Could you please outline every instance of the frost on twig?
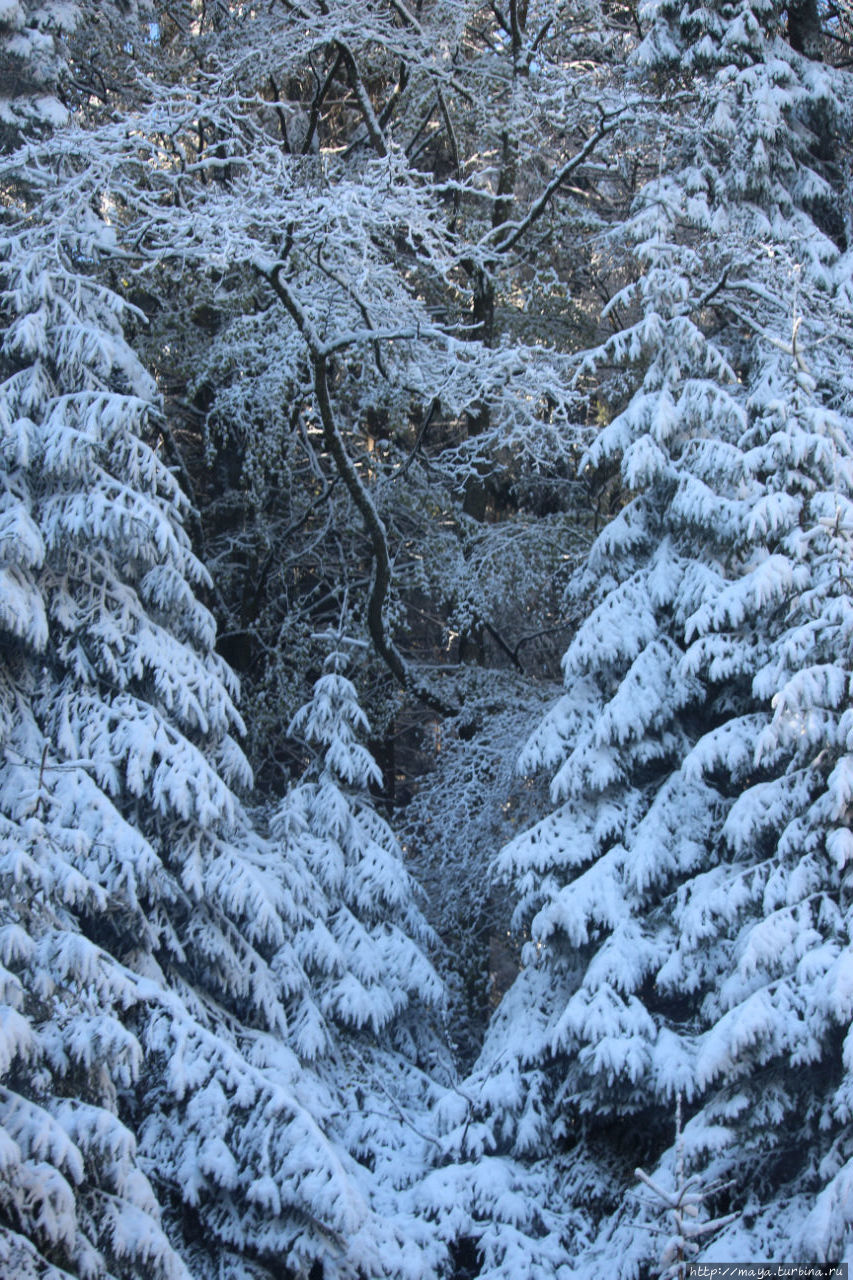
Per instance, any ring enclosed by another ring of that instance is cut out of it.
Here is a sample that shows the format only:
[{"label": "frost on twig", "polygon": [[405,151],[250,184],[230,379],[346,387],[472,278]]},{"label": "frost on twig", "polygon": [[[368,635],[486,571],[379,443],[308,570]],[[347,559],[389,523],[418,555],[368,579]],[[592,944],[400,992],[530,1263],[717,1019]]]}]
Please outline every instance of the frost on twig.
[{"label": "frost on twig", "polygon": [[654,1207],[663,1212],[666,1222],[664,1246],[660,1254],[660,1280],[686,1280],[688,1264],[696,1258],[701,1247],[700,1241],[737,1219],[738,1213],[733,1213],[713,1218],[703,1218],[706,1202],[726,1187],[718,1182],[704,1185],[699,1175],[686,1176],[682,1124],[682,1095],[677,1096],[675,1117],[676,1131],[675,1153],[676,1157],[675,1184],[674,1190],[669,1190],[638,1167],[634,1175],[652,1194]]}]

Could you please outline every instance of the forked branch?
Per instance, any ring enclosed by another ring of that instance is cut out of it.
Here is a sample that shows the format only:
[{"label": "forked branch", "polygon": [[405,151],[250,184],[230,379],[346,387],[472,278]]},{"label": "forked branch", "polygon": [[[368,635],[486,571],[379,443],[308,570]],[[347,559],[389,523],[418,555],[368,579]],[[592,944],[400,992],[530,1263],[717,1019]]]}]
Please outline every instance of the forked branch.
[{"label": "forked branch", "polygon": [[323,342],[309,317],[281,275],[284,265],[280,263],[264,274],[305,341],[312,370],[314,390],[323,431],[324,446],[361,517],[371,545],[373,560],[373,571],[367,610],[367,627],[375,650],[400,685],[433,709],[445,715],[457,714],[458,708],[447,704],[417,680],[385,627],[384,608],[391,583],[392,574],[386,528],[347,450],[336,422],[329,389],[328,362],[334,345]]}]

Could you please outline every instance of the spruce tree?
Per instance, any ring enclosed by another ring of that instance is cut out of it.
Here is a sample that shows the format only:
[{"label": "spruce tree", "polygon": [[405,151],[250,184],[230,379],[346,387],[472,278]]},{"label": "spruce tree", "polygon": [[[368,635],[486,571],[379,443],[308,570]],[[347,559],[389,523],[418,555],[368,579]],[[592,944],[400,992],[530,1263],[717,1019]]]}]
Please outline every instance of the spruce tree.
[{"label": "spruce tree", "polygon": [[575,590],[591,607],[564,659],[566,692],[527,745],[522,765],[551,769],[554,811],[506,848],[500,862],[518,892],[517,926],[529,932],[522,972],[497,1017],[469,1089],[476,1105],[459,1123],[478,1122],[491,1149],[561,1170],[558,1193],[580,1216],[563,1234],[577,1275],[633,1275],[657,1263],[653,1208],[633,1194],[635,1164],[654,1169],[657,1185],[676,1187],[673,1118],[679,1096],[685,1101],[684,1154],[690,1171],[728,1190],[705,1213],[735,1210],[735,1220],[701,1238],[702,1257],[839,1259],[849,1245],[847,1132],[849,1081],[849,910],[845,867],[850,840],[847,789],[848,589],[853,436],[845,358],[850,330],[849,265],[830,204],[838,197],[832,145],[850,111],[844,75],[804,57],[784,42],[779,9],[768,5],[663,6],[648,8],[649,31],[637,54],[638,76],[669,77],[669,109],[656,111],[657,172],[640,192],[631,219],[606,237],[631,252],[637,276],[610,304],[615,336],[579,358],[579,374],[613,415],[586,456],[589,468],[618,460],[626,493],[624,507],[598,538]]},{"label": "spruce tree", "polygon": [[314,910],[292,943],[310,983],[311,999],[295,1029],[297,1045],[338,1100],[338,1121],[332,1127],[337,1141],[357,1162],[364,1196],[374,1211],[350,1246],[373,1275],[437,1274],[445,1262],[445,1249],[428,1224],[417,1222],[421,1180],[436,1156],[430,1108],[446,1087],[448,1060],[439,1019],[443,1001],[443,988],[423,950],[433,938],[415,901],[417,889],[403,864],[403,853],[387,820],[377,810],[368,789],[381,783],[381,771],[359,739],[369,726],[352,683],[344,673],[348,659],[337,649],[327,659],[325,673],[316,681],[311,701],[298,712],[290,728],[315,754],[312,762],[275,811],[271,828],[286,850],[297,849],[319,888]]},{"label": "spruce tree", "polygon": [[[100,165],[110,165],[91,134],[69,128],[8,158],[2,252],[3,334],[0,714],[0,813],[4,998],[2,1074],[3,1178],[0,1187],[0,1264],[8,1274],[108,1277],[305,1275],[316,1263],[327,1275],[404,1274],[410,1216],[385,1231],[382,1225],[395,1160],[378,1161],[359,1127],[364,1099],[333,1037],[336,1021],[379,1034],[422,984],[434,1000],[439,986],[417,943],[404,930],[422,931],[386,828],[361,813],[348,836],[322,808],[309,815],[301,839],[271,840],[245,802],[252,775],[234,736],[242,731],[235,678],[215,652],[215,625],[199,597],[211,584],[185,533],[188,504],[160,453],[160,395],[125,338],[124,327],[141,320],[103,281],[122,254]],[[375,1092],[416,1054],[417,1023],[406,1033],[400,1017],[398,1057],[387,1061],[368,1039],[362,1087]],[[353,867],[344,891],[311,856],[318,844],[333,837],[350,841]],[[320,1010],[314,1034],[335,1053],[334,1066],[319,1065],[306,1029],[308,1007]],[[380,882],[397,919],[387,925],[371,899]],[[365,1165],[377,1168],[377,1188],[362,1186]],[[360,984],[370,1009],[348,1002]],[[322,928],[335,917],[340,936]]]}]

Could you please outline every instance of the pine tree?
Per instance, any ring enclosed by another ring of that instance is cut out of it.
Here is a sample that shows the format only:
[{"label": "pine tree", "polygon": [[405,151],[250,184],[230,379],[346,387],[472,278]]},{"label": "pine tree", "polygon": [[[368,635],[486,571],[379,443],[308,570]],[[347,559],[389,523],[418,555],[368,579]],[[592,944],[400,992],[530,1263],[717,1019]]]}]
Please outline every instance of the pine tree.
[{"label": "pine tree", "polygon": [[0,7],[0,71],[3,77],[0,92],[0,129],[4,148],[15,145],[21,134],[38,135],[68,121],[68,111],[59,94],[59,83],[64,69],[61,42],[76,27],[80,14],[80,4],[65,0],[49,0],[39,3],[29,0],[4,0]]},{"label": "pine tree", "polygon": [[445,1253],[429,1226],[415,1222],[421,1179],[434,1158],[430,1106],[442,1090],[437,1082],[447,1072],[447,1058],[438,1023],[444,991],[423,949],[433,938],[415,902],[415,886],[404,866],[402,851],[388,822],[376,811],[367,788],[381,783],[381,771],[358,737],[369,728],[352,683],[344,674],[348,658],[338,648],[327,658],[325,674],[315,683],[312,699],[298,712],[289,730],[317,754],[301,780],[292,787],[275,812],[272,829],[286,850],[297,848],[320,890],[310,919],[294,939],[293,947],[310,982],[311,997],[294,1029],[299,1053],[315,1065],[339,1101],[339,1122],[332,1128],[341,1146],[359,1162],[364,1195],[374,1212],[350,1246],[374,1275],[437,1274]]},{"label": "pine tree", "polygon": [[682,68],[668,118],[657,110],[658,175],[647,181],[628,224],[608,236],[631,249],[638,275],[612,302],[615,336],[580,359],[580,371],[616,411],[586,457],[590,467],[618,458],[628,500],[594,545],[578,589],[593,605],[564,659],[566,692],[529,743],[522,763],[552,769],[555,811],[505,849],[501,864],[519,893],[517,925],[529,930],[524,967],[496,1020],[474,1079],[486,1144],[497,1151],[560,1164],[560,1197],[585,1209],[570,1246],[578,1275],[634,1275],[656,1259],[646,1211],[630,1192],[634,1166],[655,1167],[656,1184],[675,1188],[676,1172],[669,1119],[675,1097],[685,1098],[684,1158],[706,1181],[725,1183],[736,1218],[701,1256],[838,1259],[850,1240],[846,1209],[849,982],[847,742],[849,522],[853,448],[849,375],[829,343],[850,341],[849,264],[834,241],[832,142],[848,109],[844,78],[785,45],[776,7],[746,5],[653,9],[637,62],[660,78]]},{"label": "pine tree", "polygon": [[[232,734],[242,732],[235,679],[214,652],[214,619],[197,597],[213,586],[184,532],[189,506],[161,455],[162,404],[123,331],[145,319],[102,282],[124,258],[119,242],[130,206],[114,193],[114,165],[138,159],[111,123],[103,130],[58,129],[44,148],[34,143],[10,158],[1,269],[6,326],[3,345],[2,700],[3,767],[0,776],[6,1037],[3,1070],[4,1178],[0,1204],[4,1269],[36,1276],[55,1266],[77,1276],[152,1276],[306,1274],[316,1263],[327,1276],[406,1274],[411,1250],[436,1249],[395,1198],[423,1170],[425,1138],[397,1098],[425,1113],[431,1086],[422,1068],[436,1045],[410,1002],[413,992],[435,1002],[441,988],[418,943],[427,937],[390,831],[365,804],[334,795],[325,772],[312,809],[306,784],[293,798],[300,837],[263,838],[264,815],[251,815],[242,800],[252,776]],[[354,716],[346,694],[328,746],[337,765]],[[363,788],[373,768],[362,748],[352,747],[356,771],[345,779]],[[36,137],[50,117],[32,123],[22,107],[13,123]],[[40,32],[18,11],[6,15],[13,31]],[[339,856],[351,865],[340,884],[326,863]]]},{"label": "pine tree", "polygon": [[327,1133],[337,1100],[297,1054],[287,1005],[300,1006],[308,980],[290,945],[322,902],[314,877],[293,849],[286,858],[258,834],[237,794],[251,781],[248,766],[231,733],[241,730],[234,679],[214,651],[214,622],[195,594],[209,582],[181,524],[186,502],[156,449],[159,406],[154,386],[122,336],[127,307],[97,279],[96,267],[114,251],[114,231],[92,212],[88,169],[71,167],[60,182],[28,152],[7,170],[18,175],[20,201],[8,210],[3,242],[4,362],[0,407],[2,434],[2,768],[0,776],[4,990],[2,1248],[8,1274],[41,1275],[54,1266],[77,1276],[207,1275],[213,1259],[233,1276],[262,1276],[285,1261],[295,1274],[326,1254],[355,1270],[346,1245],[368,1214],[349,1157]]}]

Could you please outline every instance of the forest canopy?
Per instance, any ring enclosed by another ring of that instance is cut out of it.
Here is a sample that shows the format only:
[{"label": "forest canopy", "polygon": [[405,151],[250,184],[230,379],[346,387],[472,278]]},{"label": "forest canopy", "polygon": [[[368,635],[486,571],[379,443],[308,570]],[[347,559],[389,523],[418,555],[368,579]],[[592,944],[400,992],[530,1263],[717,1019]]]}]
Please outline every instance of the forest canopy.
[{"label": "forest canopy", "polygon": [[0,0],[0,1277],[23,1280],[683,1280],[690,1260],[853,1261],[853,809],[853,11],[846,0],[492,0],[174,0]]}]

